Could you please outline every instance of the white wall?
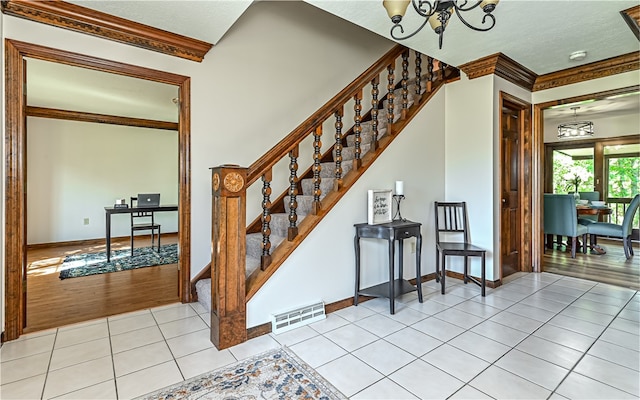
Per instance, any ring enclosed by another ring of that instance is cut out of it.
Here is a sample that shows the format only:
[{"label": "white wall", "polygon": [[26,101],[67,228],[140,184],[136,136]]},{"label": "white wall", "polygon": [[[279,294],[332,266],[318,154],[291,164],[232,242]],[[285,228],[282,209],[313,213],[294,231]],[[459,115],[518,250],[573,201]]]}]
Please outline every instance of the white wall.
[{"label": "white wall", "polygon": [[[161,204],[178,204],[178,135],[176,131],[172,131],[40,118],[27,118],[28,175],[27,184],[27,244],[45,243],[100,238],[105,238],[105,206],[112,206],[117,198],[124,198],[130,204],[130,197],[142,193],[161,193]],[[111,237],[129,236],[130,219],[128,214],[112,215]],[[156,213],[156,222],[161,224],[163,233],[178,232],[178,217],[176,212]],[[84,225],[85,218],[89,218],[89,223]]]},{"label": "white wall", "polygon": [[[403,180],[406,198],[402,203],[402,216],[410,220],[422,223],[421,233],[423,237],[421,271],[423,275],[435,272],[435,246],[433,201],[445,198],[445,146],[444,131],[445,91],[441,89],[349,191],[286,261],[274,275],[249,302],[247,308],[247,327],[269,322],[270,315],[321,300],[329,303],[353,296],[355,283],[354,224],[367,221],[367,189],[394,189],[395,180]],[[388,245],[386,241],[371,239],[361,239],[361,288],[384,282],[388,279]],[[415,277],[415,254],[411,254],[411,247],[407,239],[404,251],[404,278],[410,279]]]},{"label": "white wall", "polygon": [[[192,188],[191,271],[193,277],[210,262],[211,209],[210,168],[225,163],[233,163],[248,166],[343,88],[393,46],[391,42],[302,2],[257,2],[249,8],[219,43],[207,55],[201,64],[118,43],[8,16],[3,17],[3,34],[8,38],[179,74],[191,77],[191,184]],[[335,254],[340,259],[352,259],[353,253],[350,248],[347,254]],[[390,189],[397,178],[393,176],[388,183]],[[343,223],[334,228],[343,229]]]},{"label": "white wall", "polygon": [[[640,132],[640,109],[637,114],[631,115],[606,116],[606,114],[600,117],[589,117],[588,120],[594,122],[594,130],[595,134],[594,138],[598,139],[621,136],[638,135]],[[544,119],[544,143],[561,142],[567,142],[567,140],[562,140],[557,137],[558,133],[557,129],[559,123],[572,122],[574,117],[561,121]],[[577,117],[579,121],[584,120],[584,118]]]},{"label": "white wall", "polygon": [[[461,79],[446,86],[445,126],[445,198],[441,201],[466,201],[467,205],[471,240],[477,245],[488,249],[486,257],[487,279],[492,281],[495,277],[494,262],[494,215],[494,183],[494,114],[495,110],[493,93],[494,81],[493,75],[470,80],[461,72]],[[457,256],[446,262],[450,269],[461,273],[463,262]],[[471,275],[480,276],[480,258],[471,258]]]}]

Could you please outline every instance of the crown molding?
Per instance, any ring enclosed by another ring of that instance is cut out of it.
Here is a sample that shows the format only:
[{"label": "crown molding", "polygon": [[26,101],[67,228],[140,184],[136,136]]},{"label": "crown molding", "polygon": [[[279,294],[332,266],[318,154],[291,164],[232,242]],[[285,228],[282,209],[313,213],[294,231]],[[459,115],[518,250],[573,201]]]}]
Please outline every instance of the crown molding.
[{"label": "crown molding", "polygon": [[483,76],[493,74],[501,77],[514,84],[531,91],[538,76],[533,72],[500,52],[462,65],[458,67],[467,75],[469,79],[474,79]]},{"label": "crown molding", "polygon": [[623,55],[567,69],[560,71],[539,76],[536,80],[532,91],[538,91],[600,78],[636,70],[640,69],[640,52],[634,52]]},{"label": "crown molding", "polygon": [[620,12],[623,18],[638,40],[640,40],[640,6],[635,6],[630,8],[629,8]]},{"label": "crown molding", "polygon": [[203,41],[176,34],[94,10],[59,0],[43,1],[10,0],[2,2],[2,12],[7,15],[13,16],[103,38],[153,51],[194,61],[201,62],[213,45]]}]

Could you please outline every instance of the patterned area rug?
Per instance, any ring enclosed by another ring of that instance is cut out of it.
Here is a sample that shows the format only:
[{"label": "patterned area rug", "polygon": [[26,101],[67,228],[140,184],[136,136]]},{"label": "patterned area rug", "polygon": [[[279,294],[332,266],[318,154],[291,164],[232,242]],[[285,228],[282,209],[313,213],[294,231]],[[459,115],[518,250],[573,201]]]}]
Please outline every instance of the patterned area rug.
[{"label": "patterned area rug", "polygon": [[206,373],[183,382],[146,395],[139,399],[152,400],[176,400],[215,399],[234,400],[273,399],[285,400],[302,399],[314,399],[323,400],[346,399],[346,397],[320,376],[315,370],[305,363],[287,348],[282,348],[272,350],[243,361]]},{"label": "patterned area rug", "polygon": [[106,252],[94,253],[84,253],[66,257],[61,267],[59,279],[64,279],[120,271],[159,265],[178,263],[177,243],[161,246],[159,253],[155,247],[136,248],[132,258],[130,249],[113,251],[110,262],[107,262]]}]

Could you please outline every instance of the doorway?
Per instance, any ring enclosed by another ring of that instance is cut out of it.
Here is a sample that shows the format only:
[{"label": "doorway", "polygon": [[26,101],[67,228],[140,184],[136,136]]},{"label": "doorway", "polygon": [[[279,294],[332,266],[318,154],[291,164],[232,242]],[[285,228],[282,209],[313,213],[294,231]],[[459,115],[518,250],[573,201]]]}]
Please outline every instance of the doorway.
[{"label": "doorway", "polygon": [[[567,190],[567,183],[553,177],[553,167],[554,152],[559,151],[588,172],[589,176],[579,184],[578,190],[597,191],[602,199],[611,203],[627,203],[631,198],[618,198],[609,194],[611,190],[608,186],[608,171],[606,165],[610,163],[609,159],[632,159],[640,154],[637,147],[619,147],[628,144],[636,145],[638,140],[634,127],[634,135],[619,137],[612,136],[611,129],[601,130],[605,137],[601,138],[580,140],[545,145],[545,138],[555,137],[555,123],[545,129],[545,124],[549,121],[544,111],[563,109],[582,104],[596,105],[600,102],[605,105],[624,98],[627,102],[635,96],[637,100],[640,87],[636,85],[611,90],[541,103],[534,106],[534,118],[536,122],[534,130],[534,142],[535,188],[533,238],[534,244],[533,260],[534,272],[545,272],[545,257],[543,223],[543,193],[556,191],[566,193],[575,189]],[[633,110],[634,121],[632,125],[637,126],[637,104]],[[621,216],[625,208],[623,204],[619,207]],[[619,122],[615,125],[626,126]],[[609,111],[610,115],[623,115],[614,114]],[[618,217],[612,215],[612,220]]]},{"label": "doorway", "polygon": [[179,299],[183,302],[190,301],[190,159],[190,78],[178,75],[92,57],[7,39],[5,48],[6,52],[6,143],[5,151],[6,167],[6,208],[5,265],[6,292],[5,340],[14,340],[22,334],[26,321],[26,250],[27,158],[26,101],[26,94],[24,90],[26,75],[26,58],[30,58],[73,66],[174,85],[178,87],[178,97],[177,104],[179,108],[178,131],[178,175],[179,179],[178,196],[178,242],[179,262],[178,287]]},{"label": "doorway", "polygon": [[516,272],[531,270],[531,250],[530,246],[531,230],[531,180],[532,173],[531,164],[531,130],[531,104],[501,91],[500,98],[501,117],[500,122],[500,268],[500,280]]}]

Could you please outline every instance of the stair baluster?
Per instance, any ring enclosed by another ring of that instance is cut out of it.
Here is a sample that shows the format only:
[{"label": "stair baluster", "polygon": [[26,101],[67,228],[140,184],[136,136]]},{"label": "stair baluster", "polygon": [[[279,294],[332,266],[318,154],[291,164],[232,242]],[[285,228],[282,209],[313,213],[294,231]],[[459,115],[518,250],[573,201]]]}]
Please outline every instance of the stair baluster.
[{"label": "stair baluster", "polygon": [[322,192],[320,188],[321,180],[320,174],[321,170],[321,148],[322,144],[321,140],[322,132],[322,124],[321,126],[316,127],[313,134],[314,139],[313,144],[314,149],[313,160],[313,182],[314,186],[313,195],[313,200],[312,211],[314,215],[318,215],[321,210],[321,206],[320,199]]},{"label": "stair baluster", "polygon": [[354,135],[355,157],[353,161],[353,170],[357,170],[361,167],[362,163],[361,156],[362,155],[361,144],[362,139],[361,136],[362,129],[361,124],[361,114],[362,106],[361,104],[363,93],[361,88],[354,96],[354,113],[355,111],[354,120],[355,124],[353,128]]},{"label": "stair baluster", "polygon": [[441,61],[440,62],[440,79],[444,81],[445,79],[445,70],[447,66],[446,64]]},{"label": "stair baluster", "polygon": [[262,241],[261,270],[265,270],[267,266],[271,263],[271,257],[270,253],[271,245],[270,239],[271,231],[270,225],[271,219],[271,202],[270,198],[271,192],[272,171],[270,168],[262,177],[263,186],[262,191],[263,198],[262,205],[263,212],[262,215]]},{"label": "stair baluster", "polygon": [[387,132],[392,136],[395,132],[392,131],[392,125],[394,121],[394,100],[395,96],[394,94],[395,84],[394,65],[390,64],[387,68],[388,76],[388,83],[387,87],[388,91],[387,96]]},{"label": "stair baluster", "polygon": [[289,189],[289,224],[287,237],[288,241],[292,241],[298,234],[297,220],[298,218],[297,213],[298,201],[297,203],[298,187],[297,188],[298,182],[297,174],[298,166],[297,159],[299,156],[299,147],[297,144],[289,153],[290,161],[289,168],[290,172],[289,181],[290,184]]},{"label": "stair baluster", "polygon": [[434,70],[434,61],[432,57],[427,57],[427,85],[426,89],[429,94],[432,90],[432,83],[434,79],[433,68]]},{"label": "stair baluster", "polygon": [[335,177],[334,190],[336,191],[342,188],[343,178],[342,173],[343,175],[342,160],[343,160],[342,153],[343,146],[342,143],[343,139],[342,136],[342,132],[343,124],[342,119],[344,115],[344,110],[342,106],[334,113],[335,119],[335,124],[334,122],[335,132],[334,158],[335,166]]},{"label": "stair baluster", "polygon": [[372,87],[371,91],[372,99],[372,108],[371,112],[372,124],[372,130],[373,136],[371,146],[371,150],[374,151],[379,148],[378,137],[378,117],[379,101],[378,97],[379,93],[379,89],[378,88],[380,80],[380,76],[378,74],[371,82]]},{"label": "stair baluster", "polygon": [[409,49],[402,53],[402,79],[401,83],[402,87],[402,112],[401,116],[402,120],[405,120],[407,115],[408,101],[408,84],[409,72],[408,68],[409,64],[408,60],[409,54]]},{"label": "stair baluster", "polygon": [[414,103],[419,103],[419,99],[421,99],[422,85],[421,81],[422,75],[421,62],[422,64],[421,53],[415,50],[415,75],[416,83],[415,98]]}]

